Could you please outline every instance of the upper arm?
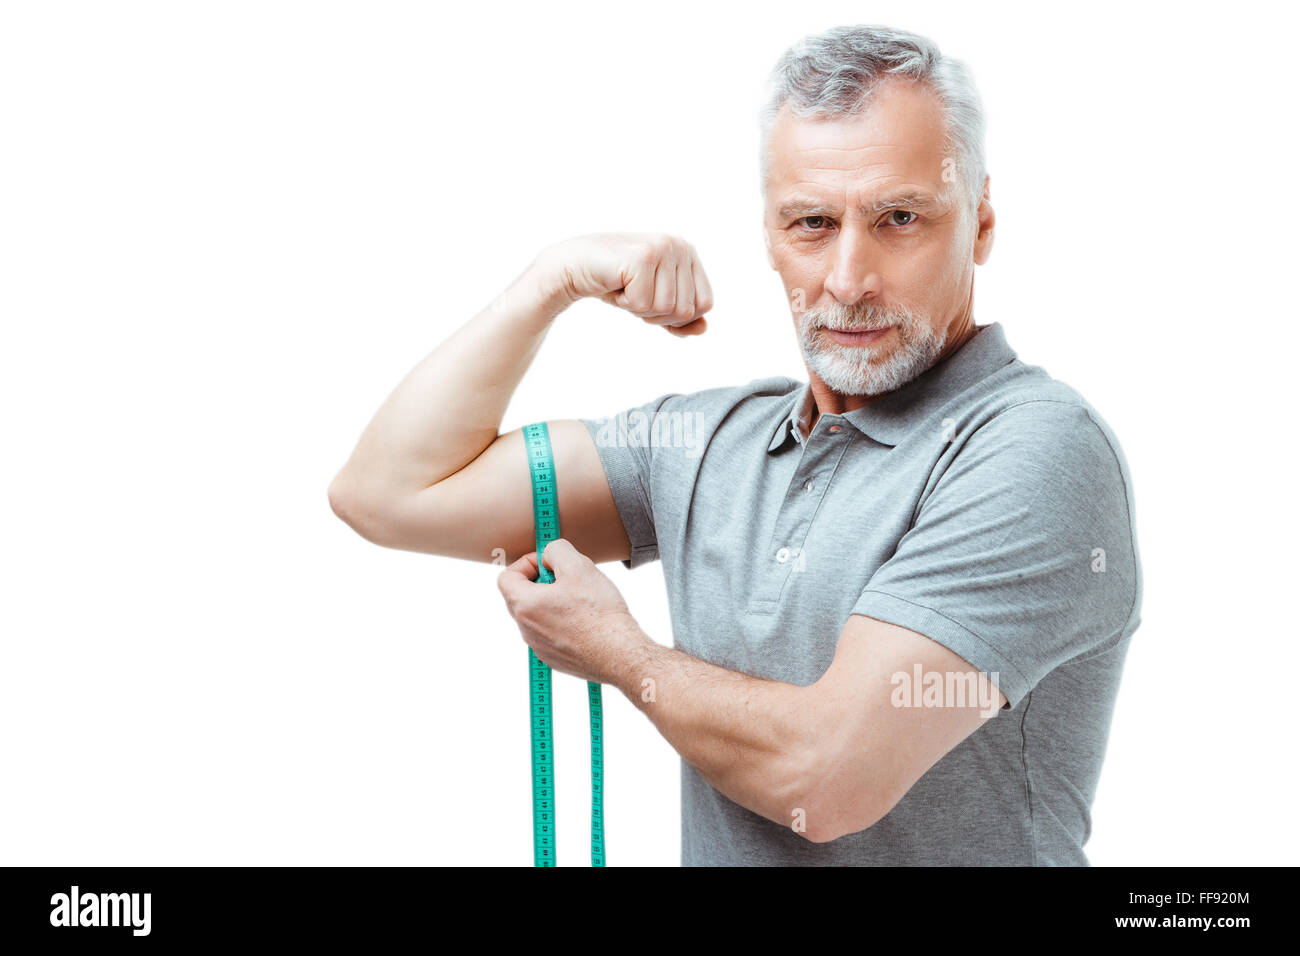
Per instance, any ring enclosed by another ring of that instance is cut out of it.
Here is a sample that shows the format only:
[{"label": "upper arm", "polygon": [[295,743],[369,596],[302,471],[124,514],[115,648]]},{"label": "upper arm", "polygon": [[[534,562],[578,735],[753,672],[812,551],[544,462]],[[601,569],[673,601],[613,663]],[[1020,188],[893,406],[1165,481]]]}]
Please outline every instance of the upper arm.
[{"label": "upper arm", "polygon": [[[867,828],[883,817],[936,762],[998,712],[1008,701],[987,676],[950,649],[918,632],[854,613],[843,628],[831,667],[809,690],[816,753],[807,818],[810,832],[822,841]],[[919,670],[922,688],[931,687],[930,705],[915,706],[914,691]],[[938,707],[930,675],[940,675]]]},{"label": "upper arm", "polygon": [[[415,494],[392,503],[376,542],[388,547],[487,562],[504,557],[506,564],[535,549],[534,523],[530,471],[521,428],[501,434],[471,462],[438,483]],[[581,420],[565,419],[547,422],[555,466],[561,535],[595,562],[627,559],[630,547],[593,440]]]}]

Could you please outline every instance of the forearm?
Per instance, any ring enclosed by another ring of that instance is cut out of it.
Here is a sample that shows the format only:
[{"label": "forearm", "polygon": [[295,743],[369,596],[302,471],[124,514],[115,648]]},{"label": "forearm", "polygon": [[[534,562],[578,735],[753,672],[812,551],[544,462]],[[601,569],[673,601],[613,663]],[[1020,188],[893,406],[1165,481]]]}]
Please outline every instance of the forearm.
[{"label": "forearm", "polygon": [[573,301],[563,286],[562,274],[536,260],[496,299],[444,341],[410,371],[386,399],[364,431],[335,484],[373,500],[392,500],[418,493],[462,469],[496,439],[508,403],[556,316]]},{"label": "forearm", "polygon": [[660,733],[713,787],[738,804],[775,822],[789,826],[810,798],[819,770],[816,764],[815,733],[810,716],[808,688],[754,677],[720,667],[658,644],[646,637],[629,663],[618,673],[617,686],[648,717]]}]

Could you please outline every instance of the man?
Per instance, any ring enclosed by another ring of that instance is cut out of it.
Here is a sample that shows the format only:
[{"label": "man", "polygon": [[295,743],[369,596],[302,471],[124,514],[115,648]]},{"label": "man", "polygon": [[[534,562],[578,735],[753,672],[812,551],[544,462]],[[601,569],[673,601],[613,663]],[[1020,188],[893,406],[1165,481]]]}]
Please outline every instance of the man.
[{"label": "man", "polygon": [[[545,249],[505,293],[420,363],[383,404],[329,490],[333,509],[367,539],[389,547],[488,561],[497,546],[515,558],[498,583],[525,640],[552,668],[619,688],[683,757],[683,864],[1088,864],[1083,848],[1125,653],[1139,620],[1141,580],[1128,469],[1112,430],[1075,391],[1015,357],[999,324],[974,324],[973,272],[991,253],[994,219],[984,167],[980,102],[965,70],[922,37],[878,27],[836,28],[792,47],[776,66],[763,126],[764,227],[770,263],[785,283],[810,381],[775,378],[658,399],[617,418],[551,421],[563,538],[544,551],[556,583],[537,585],[528,471],[520,431],[498,434],[503,410],[554,319],[577,298],[599,297],[679,336],[703,333],[713,294],[693,246],[673,236],[617,235],[580,237]],[[675,630],[671,650],[644,635],[597,562],[616,560],[633,567],[661,558]]]}]

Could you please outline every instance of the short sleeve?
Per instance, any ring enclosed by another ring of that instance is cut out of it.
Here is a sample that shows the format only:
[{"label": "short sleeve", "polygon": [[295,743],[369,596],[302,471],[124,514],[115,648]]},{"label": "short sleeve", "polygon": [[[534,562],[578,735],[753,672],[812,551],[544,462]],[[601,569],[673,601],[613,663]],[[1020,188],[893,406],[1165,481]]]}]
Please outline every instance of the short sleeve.
[{"label": "short sleeve", "polygon": [[996,681],[1012,709],[1046,674],[1065,662],[1107,649],[1136,628],[1141,587],[1128,468],[1111,434],[1085,406],[1056,401],[1031,401],[1010,407],[972,432],[953,456],[889,559],[874,572],[851,612],[912,629],[949,648]]},{"label": "short sleeve", "polygon": [[656,417],[677,393],[667,393],[649,402],[604,418],[581,418],[595,444],[616,506],[631,546],[630,558],[622,562],[629,570],[658,559],[658,541],[655,528],[651,476],[654,443],[644,438],[654,431]]}]

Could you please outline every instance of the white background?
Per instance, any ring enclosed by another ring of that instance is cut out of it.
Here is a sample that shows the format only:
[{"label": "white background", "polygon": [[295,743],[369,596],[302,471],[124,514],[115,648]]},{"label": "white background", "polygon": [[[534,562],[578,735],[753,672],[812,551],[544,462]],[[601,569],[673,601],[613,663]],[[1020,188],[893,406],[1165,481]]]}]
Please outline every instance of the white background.
[{"label": "white background", "polygon": [[[1295,863],[1296,592],[1294,55],[1277,5],[1093,4],[1071,8],[926,3],[638,4],[227,3],[6,3],[0,17],[0,306],[3,310],[3,659],[0,663],[0,862],[22,864],[532,864],[525,647],[500,601],[494,567],[373,547],[332,515],[325,490],[377,406],[413,364],[492,299],[547,243],[592,230],[674,231],[698,246],[717,296],[708,335],[681,341],[601,303],[582,302],[556,324],[503,424],[608,414],[657,396],[779,374],[804,375],[782,289],[762,257],[756,118],[764,76],[787,45],[835,23],[877,22],[922,32],[971,65],[986,104],[997,246],[976,281],[976,321],[1002,321],[1019,356],[1079,389],[1119,434],[1134,477],[1146,598],[1121,689],[1087,851],[1094,865]],[[606,689],[609,864],[678,864],[678,758],[642,715]],[[557,677],[560,862],[587,864],[586,688]],[[644,627],[664,644],[671,638],[659,569],[606,566]]]}]

